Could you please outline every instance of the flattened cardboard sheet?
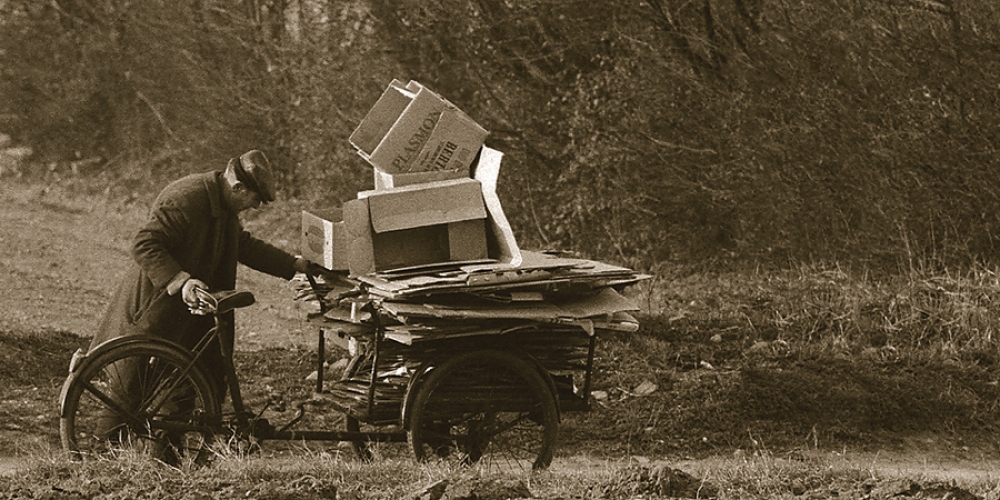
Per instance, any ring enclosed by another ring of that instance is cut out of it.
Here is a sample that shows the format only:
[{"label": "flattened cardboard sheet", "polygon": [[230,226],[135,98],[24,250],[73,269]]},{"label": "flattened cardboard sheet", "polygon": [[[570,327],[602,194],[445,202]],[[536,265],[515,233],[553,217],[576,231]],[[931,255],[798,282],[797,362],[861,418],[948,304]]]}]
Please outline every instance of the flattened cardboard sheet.
[{"label": "flattened cardboard sheet", "polygon": [[549,321],[559,319],[577,320],[599,316],[612,315],[618,312],[639,310],[634,301],[621,295],[613,289],[607,288],[595,295],[582,297],[575,300],[562,302],[557,304],[549,301],[514,302],[472,306],[454,307],[423,303],[383,302],[382,307],[387,311],[395,315],[405,317],[424,317],[461,320],[472,319],[518,319],[542,321]]},{"label": "flattened cardboard sheet", "polygon": [[503,152],[483,146],[480,152],[480,158],[474,169],[473,178],[481,182],[485,202],[488,214],[488,235],[489,255],[497,260],[500,267],[516,268],[521,265],[521,253],[509,222],[504,213],[498,196],[496,192]]}]

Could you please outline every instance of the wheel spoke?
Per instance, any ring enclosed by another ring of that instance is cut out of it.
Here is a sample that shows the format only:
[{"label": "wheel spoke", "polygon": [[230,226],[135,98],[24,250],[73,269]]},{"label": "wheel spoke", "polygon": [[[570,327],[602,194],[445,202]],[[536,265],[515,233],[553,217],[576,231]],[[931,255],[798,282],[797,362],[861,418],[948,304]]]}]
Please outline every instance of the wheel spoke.
[{"label": "wheel spoke", "polygon": [[65,448],[80,459],[103,454],[133,453],[158,459],[173,464],[198,463],[210,456],[207,447],[221,419],[219,405],[204,374],[189,362],[189,356],[176,347],[155,340],[119,344],[90,356],[79,367],[64,390],[63,413],[60,423],[60,434]]},{"label": "wheel spoke", "polygon": [[120,403],[100,389],[89,380],[80,380],[79,382],[86,391],[108,407],[113,413],[125,420],[130,422],[134,425],[140,421],[136,415],[124,407]]},{"label": "wheel spoke", "polygon": [[502,351],[480,351],[460,355],[428,373],[426,380],[419,382],[410,423],[409,435],[416,458],[423,460],[437,456],[451,455],[451,459],[465,465],[477,464],[482,467],[516,469],[548,467],[557,436],[558,412],[554,397],[544,374],[533,364],[515,354]]}]

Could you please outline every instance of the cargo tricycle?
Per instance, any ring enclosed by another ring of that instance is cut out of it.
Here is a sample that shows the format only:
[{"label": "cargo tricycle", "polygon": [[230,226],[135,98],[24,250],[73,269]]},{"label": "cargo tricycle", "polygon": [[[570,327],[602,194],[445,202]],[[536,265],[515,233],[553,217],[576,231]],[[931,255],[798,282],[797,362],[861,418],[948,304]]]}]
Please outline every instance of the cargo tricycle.
[{"label": "cargo tricycle", "polygon": [[[200,304],[195,313],[214,315],[217,325],[191,350],[159,337],[136,335],[111,340],[74,359],[61,393],[60,435],[63,446],[75,458],[85,460],[131,453],[151,456],[176,465],[205,463],[222,448],[235,442],[256,443],[269,440],[349,442],[359,457],[372,460],[375,442],[406,442],[418,461],[440,460],[493,468],[543,469],[550,465],[558,439],[561,413],[587,410],[595,355],[595,321],[609,320],[613,315],[597,315],[566,294],[592,301],[606,288],[635,282],[634,276],[605,279],[581,295],[579,279],[553,280],[550,274],[531,291],[525,281],[421,288],[414,294],[387,293],[380,287],[342,275],[309,275],[301,291],[319,304],[309,320],[318,327],[316,394],[326,403],[344,414],[344,428],[301,430],[297,428],[309,404],[299,405],[299,413],[289,421],[277,425],[266,420],[243,399],[232,351],[234,328],[220,328],[220,319],[235,309],[251,305],[255,297],[248,291],[199,291]],[[207,349],[220,349],[230,405],[224,405],[201,360]],[[333,342],[348,350],[351,359],[339,380],[323,380],[328,343]],[[540,303],[539,286],[563,299]],[[533,299],[519,303],[518,298],[533,294]]]}]

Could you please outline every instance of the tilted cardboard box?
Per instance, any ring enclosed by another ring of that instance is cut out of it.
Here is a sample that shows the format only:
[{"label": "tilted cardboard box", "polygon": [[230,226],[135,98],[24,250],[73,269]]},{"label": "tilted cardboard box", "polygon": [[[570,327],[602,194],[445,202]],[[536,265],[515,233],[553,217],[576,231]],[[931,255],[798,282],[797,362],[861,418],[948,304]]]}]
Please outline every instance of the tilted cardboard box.
[{"label": "tilted cardboard box", "polygon": [[381,171],[394,174],[430,170],[451,170],[468,168],[489,133],[448,101],[415,81],[411,81],[404,86],[400,80],[393,80],[351,135],[349,141],[364,159]]},{"label": "tilted cardboard box", "polygon": [[487,131],[473,121],[469,117],[457,110],[447,109],[441,113],[439,119],[418,156],[410,168],[410,172],[447,170],[468,168],[488,135]]}]

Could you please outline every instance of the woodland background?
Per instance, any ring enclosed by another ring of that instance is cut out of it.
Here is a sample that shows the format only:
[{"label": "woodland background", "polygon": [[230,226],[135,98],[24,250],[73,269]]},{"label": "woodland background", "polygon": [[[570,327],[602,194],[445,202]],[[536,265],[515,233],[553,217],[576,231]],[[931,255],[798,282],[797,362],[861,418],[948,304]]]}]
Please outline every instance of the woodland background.
[{"label": "woodland background", "polygon": [[1000,3],[990,0],[119,0],[0,0],[0,130],[33,150],[34,176],[88,175],[124,193],[153,191],[179,174],[222,167],[227,159],[251,147],[266,150],[285,184],[282,196],[318,206],[336,206],[371,186],[371,171],[346,140],[392,78],[417,80],[451,100],[491,132],[486,144],[506,153],[499,194],[522,248],[565,249],[650,271],[666,265],[705,269],[710,266],[781,267],[808,262],[834,262],[877,273],[903,271],[914,265],[947,267],[996,262],[1000,231],[1000,172],[996,153],[1000,114]]}]

